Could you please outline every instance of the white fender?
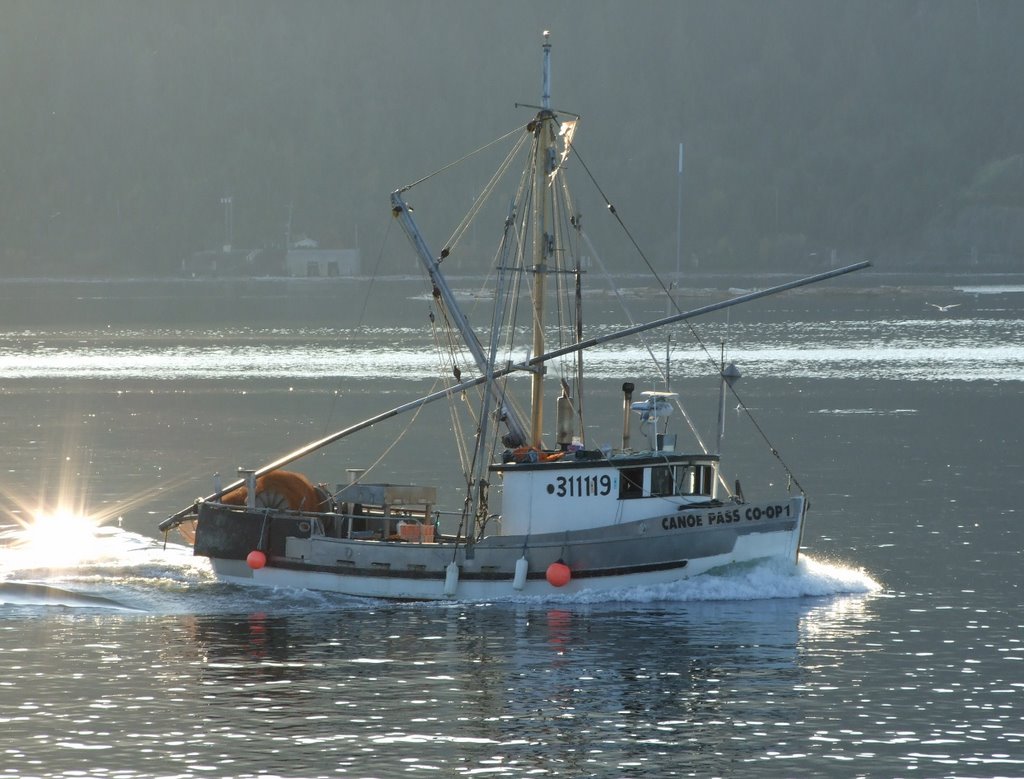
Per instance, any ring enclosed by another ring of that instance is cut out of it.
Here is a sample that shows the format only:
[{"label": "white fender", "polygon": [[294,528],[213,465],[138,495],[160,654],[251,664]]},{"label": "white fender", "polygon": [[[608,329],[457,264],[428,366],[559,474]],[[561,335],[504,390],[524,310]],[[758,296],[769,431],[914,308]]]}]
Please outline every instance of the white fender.
[{"label": "white fender", "polygon": [[458,586],[459,574],[459,566],[453,561],[447,565],[444,588],[444,594],[447,596],[454,596]]},{"label": "white fender", "polygon": [[515,590],[520,591],[524,588],[527,577],[529,565],[525,555],[516,560],[515,571],[512,585]]}]

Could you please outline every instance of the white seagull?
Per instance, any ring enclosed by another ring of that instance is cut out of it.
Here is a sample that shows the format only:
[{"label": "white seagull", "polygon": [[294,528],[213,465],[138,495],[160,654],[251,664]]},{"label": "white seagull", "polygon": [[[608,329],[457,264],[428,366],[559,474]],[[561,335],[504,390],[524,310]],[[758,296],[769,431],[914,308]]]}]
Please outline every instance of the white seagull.
[{"label": "white seagull", "polygon": [[946,313],[951,309],[957,307],[961,305],[960,303],[949,304],[945,305],[940,305],[928,302],[925,304],[933,307],[942,313]]}]

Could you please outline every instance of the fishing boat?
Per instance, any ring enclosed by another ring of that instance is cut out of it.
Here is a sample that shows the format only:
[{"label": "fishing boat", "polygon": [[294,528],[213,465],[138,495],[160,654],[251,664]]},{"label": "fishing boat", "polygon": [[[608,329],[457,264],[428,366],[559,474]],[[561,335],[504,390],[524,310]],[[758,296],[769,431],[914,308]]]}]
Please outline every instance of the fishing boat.
[{"label": "fishing boat", "polygon": [[[495,254],[490,327],[475,331],[441,268],[466,230],[462,225],[439,254],[431,250],[407,200],[413,184],[393,192],[390,207],[426,272],[432,303],[431,320],[450,329],[454,341],[446,387],[367,418],[253,470],[159,523],[164,533],[176,527],[221,579],[238,584],[313,589],[375,598],[478,601],[586,592],[608,593],[626,588],[673,582],[768,558],[796,565],[808,501],[800,485],[748,500],[736,480],[731,487],[720,469],[720,450],[705,445],[694,428],[695,444],[684,448],[670,426],[678,409],[686,417],[678,396],[667,388],[637,393],[633,381],[622,382],[622,424],[609,439],[617,445],[592,446],[583,415],[583,354],[597,345],[637,336],[741,303],[838,276],[866,266],[864,262],[811,276],[590,337],[584,329],[580,246],[590,247],[567,184],[578,118],[551,108],[551,45],[544,34],[541,103],[516,135],[502,167],[521,154],[525,161]],[[472,395],[478,396],[455,512],[439,509],[439,486],[372,481],[356,467],[334,485],[314,484],[290,466],[305,456],[387,420],[439,401]],[[726,393],[737,372],[732,366],[720,366],[720,420]],[[545,398],[554,399],[554,433],[546,432]],[[528,376],[529,404],[517,405],[514,393]],[[568,325],[554,349],[551,318]],[[529,338],[527,357],[512,344],[525,330]],[[473,208],[494,188],[493,179]]]}]

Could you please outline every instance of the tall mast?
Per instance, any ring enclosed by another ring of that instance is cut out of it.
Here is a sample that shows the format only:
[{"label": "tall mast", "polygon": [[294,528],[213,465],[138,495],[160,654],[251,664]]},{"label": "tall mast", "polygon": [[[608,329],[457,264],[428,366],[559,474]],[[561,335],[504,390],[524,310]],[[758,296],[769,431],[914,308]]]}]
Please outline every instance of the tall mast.
[{"label": "tall mast", "polygon": [[[545,354],[544,321],[544,306],[545,282],[549,262],[554,250],[554,225],[553,190],[550,183],[556,160],[555,141],[555,119],[550,107],[550,51],[549,32],[545,30],[543,48],[542,106],[535,123],[535,166],[533,199],[534,217],[533,248],[534,252],[533,315],[533,334],[532,355]],[[543,432],[543,380],[545,365],[538,365],[531,378],[531,444],[540,447]]]}]

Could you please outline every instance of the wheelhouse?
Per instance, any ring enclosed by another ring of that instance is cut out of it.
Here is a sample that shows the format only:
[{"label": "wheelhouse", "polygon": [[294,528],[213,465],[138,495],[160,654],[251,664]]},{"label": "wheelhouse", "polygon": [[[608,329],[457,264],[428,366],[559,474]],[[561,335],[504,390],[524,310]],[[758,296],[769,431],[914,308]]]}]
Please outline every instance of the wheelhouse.
[{"label": "wheelhouse", "polygon": [[502,481],[502,534],[554,532],[592,527],[608,523],[610,516],[617,522],[634,521],[663,515],[687,506],[709,505],[716,502],[718,456],[711,454],[690,455],[665,452],[605,456],[599,454],[592,459],[561,459],[553,461],[509,462],[492,465],[490,471]]}]

